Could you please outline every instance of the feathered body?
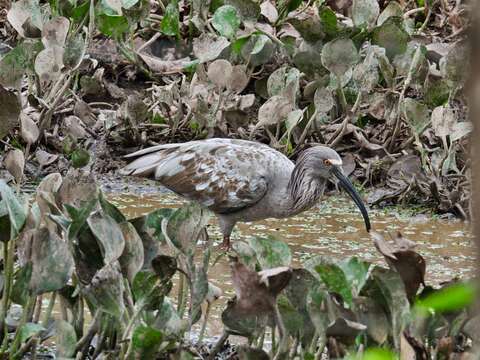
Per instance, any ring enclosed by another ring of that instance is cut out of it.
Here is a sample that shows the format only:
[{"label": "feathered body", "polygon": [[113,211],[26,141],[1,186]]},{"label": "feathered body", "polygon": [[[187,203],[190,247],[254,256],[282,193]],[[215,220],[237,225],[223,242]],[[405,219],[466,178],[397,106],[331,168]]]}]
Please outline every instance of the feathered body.
[{"label": "feathered body", "polygon": [[228,237],[237,221],[247,222],[268,218],[282,218],[295,215],[312,207],[322,195],[329,173],[324,164],[325,158],[341,165],[341,159],[335,151],[327,147],[317,146],[308,149],[300,154],[296,165],[281,153],[263,144],[245,140],[223,139],[209,139],[176,144],[159,145],[135,152],[126,157],[139,157],[122,170],[122,174],[146,176],[153,178],[172,191],[209,209],[217,215],[224,236]]}]

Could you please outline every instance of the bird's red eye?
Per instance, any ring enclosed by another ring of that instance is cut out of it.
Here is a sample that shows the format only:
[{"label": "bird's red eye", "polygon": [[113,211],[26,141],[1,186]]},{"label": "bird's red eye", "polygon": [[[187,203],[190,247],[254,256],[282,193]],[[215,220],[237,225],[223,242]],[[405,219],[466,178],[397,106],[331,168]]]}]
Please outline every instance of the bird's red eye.
[{"label": "bird's red eye", "polygon": [[325,159],[324,162],[325,165],[330,166],[331,164],[330,160],[329,159]]}]

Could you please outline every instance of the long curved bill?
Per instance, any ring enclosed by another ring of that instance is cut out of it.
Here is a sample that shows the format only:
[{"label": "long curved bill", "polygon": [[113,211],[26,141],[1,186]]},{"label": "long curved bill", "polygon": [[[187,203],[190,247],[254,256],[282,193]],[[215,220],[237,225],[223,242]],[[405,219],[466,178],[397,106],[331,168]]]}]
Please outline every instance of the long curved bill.
[{"label": "long curved bill", "polygon": [[359,209],[363,217],[365,224],[367,232],[369,232],[371,228],[369,217],[367,210],[364,204],[359,195],[350,181],[343,173],[339,166],[333,166],[333,173],[338,179],[340,183],[344,190],[348,193],[355,203]]}]

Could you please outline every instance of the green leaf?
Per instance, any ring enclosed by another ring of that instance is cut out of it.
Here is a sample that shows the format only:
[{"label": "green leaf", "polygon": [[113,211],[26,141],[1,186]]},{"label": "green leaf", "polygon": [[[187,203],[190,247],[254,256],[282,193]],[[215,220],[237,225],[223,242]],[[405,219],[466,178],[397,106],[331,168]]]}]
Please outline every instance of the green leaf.
[{"label": "green leaf", "polygon": [[156,352],[161,344],[163,337],[162,332],[149,326],[143,325],[138,325],[134,330],[132,336],[132,348],[135,354],[135,357],[142,359],[146,359],[155,358]]},{"label": "green leaf", "polygon": [[398,17],[390,17],[381,25],[375,28],[372,34],[372,39],[373,43],[382,47],[386,49],[386,54],[389,59],[393,59],[397,55],[402,54],[406,51],[408,42],[410,37],[403,27],[402,23],[402,19]]},{"label": "green leaf", "polygon": [[415,134],[420,135],[430,123],[430,117],[429,110],[427,106],[415,100],[407,97],[404,101],[402,108],[404,116],[407,121]]},{"label": "green leaf", "polygon": [[387,349],[381,348],[368,348],[362,356],[357,359],[360,360],[396,360],[399,358],[393,352]]},{"label": "green leaf", "polygon": [[429,295],[425,298],[417,301],[414,308],[422,312],[432,311],[440,313],[460,310],[472,304],[475,298],[476,288],[470,283],[459,283],[449,286],[447,286]]},{"label": "green leaf", "polygon": [[10,239],[12,239],[19,234],[25,223],[27,216],[27,208],[19,200],[16,196],[13,191],[6,183],[3,179],[0,179],[0,197],[1,201],[8,210],[9,218],[11,226]]},{"label": "green leaf", "polygon": [[144,263],[144,250],[143,246],[142,241],[134,226],[128,222],[124,222],[119,225],[123,235],[124,239],[125,246],[121,256],[118,260],[122,269],[122,272],[124,275],[131,283],[139,270],[143,267]]},{"label": "green leaf", "polygon": [[122,254],[125,246],[125,242],[122,231],[113,218],[98,211],[88,217],[87,222],[92,232],[99,243],[105,263],[109,263],[118,259]]},{"label": "green leaf", "polygon": [[380,12],[380,8],[377,0],[353,0],[352,13],[352,18],[355,26],[359,27],[364,26],[369,27],[375,24]]},{"label": "green leaf", "polygon": [[336,15],[335,13],[330,7],[326,6],[322,6],[319,13],[320,19],[323,29],[327,35],[332,36],[336,35],[338,32],[338,28]]},{"label": "green leaf", "polygon": [[89,163],[90,159],[90,154],[87,150],[83,149],[76,149],[71,155],[72,166],[75,168],[80,168],[85,166]]},{"label": "green leaf", "polygon": [[317,273],[322,281],[330,292],[334,292],[342,296],[343,300],[351,307],[353,298],[351,289],[349,283],[345,274],[340,266],[332,262],[332,260],[322,257],[317,257],[317,262],[314,267],[314,269]]},{"label": "green leaf", "polygon": [[166,296],[158,311],[154,324],[155,328],[160,329],[168,335],[180,335],[185,329],[185,323],[180,318],[175,310],[171,300]]},{"label": "green leaf", "polygon": [[11,300],[16,303],[25,306],[28,300],[29,296],[31,296],[29,289],[29,285],[32,274],[32,266],[31,262],[27,262],[23,267],[19,269],[15,275],[15,280],[12,287],[11,294]]},{"label": "green leaf", "polygon": [[160,28],[161,32],[167,35],[179,37],[180,33],[179,17],[178,0],[174,0],[169,2],[165,10],[164,16],[161,23]]},{"label": "green leaf", "polygon": [[132,290],[136,303],[142,303],[148,305],[147,309],[155,309],[159,307],[163,300],[163,292],[159,284],[159,277],[155,273],[146,270],[142,270],[137,273],[133,281],[132,286]]},{"label": "green leaf", "polygon": [[99,200],[101,207],[104,212],[118,223],[122,223],[126,221],[127,220],[126,218],[118,208],[112,203],[107,200],[104,196],[103,192],[100,191],[99,196]]},{"label": "green leaf", "polygon": [[323,66],[339,77],[347,72],[351,67],[357,63],[360,58],[355,45],[352,40],[344,38],[340,38],[329,42],[323,47],[321,54],[321,58]]},{"label": "green leaf", "polygon": [[393,17],[401,17],[403,14],[403,10],[401,6],[398,2],[394,1],[390,1],[380,15],[377,20],[377,25],[382,25],[388,18]]},{"label": "green leaf", "polygon": [[[33,62],[36,56],[43,48],[41,41],[35,41],[33,42],[21,42],[4,56],[0,61],[0,84],[6,87],[12,87],[16,86],[23,76],[26,71],[30,68],[33,68]],[[0,139],[5,135],[0,130]]]},{"label": "green leaf", "polygon": [[23,325],[20,330],[20,342],[22,343],[26,341],[33,336],[45,330],[45,329],[42,325],[30,322]]},{"label": "green leaf", "polygon": [[225,5],[230,5],[236,8],[237,12],[243,20],[256,21],[260,15],[261,11],[260,7],[259,2],[252,0],[224,0]]},{"label": "green leaf", "polygon": [[353,257],[339,263],[340,268],[342,269],[348,282],[354,296],[358,295],[366,282],[370,265],[370,264],[364,261],[360,260],[356,257]]},{"label": "green leaf", "polygon": [[113,15],[101,14],[96,15],[96,19],[98,26],[98,30],[105,35],[111,37],[115,39],[121,38],[123,34],[128,32],[130,28],[127,18],[124,16]]},{"label": "green leaf", "polygon": [[270,235],[267,237],[254,237],[249,240],[249,244],[256,254],[259,263],[262,269],[268,269],[283,266],[289,266],[291,262],[292,256],[288,245],[284,242],[276,239]]},{"label": "green leaf", "polygon": [[213,16],[212,21],[213,26],[221,35],[231,39],[235,37],[236,32],[240,26],[241,22],[237,12],[236,8],[230,5],[224,5],[216,10]]},{"label": "green leaf", "polygon": [[63,320],[57,320],[55,323],[55,329],[56,337],[55,335],[56,352],[56,356],[60,358],[69,358],[74,355],[77,341],[76,333],[74,327],[69,323]]}]

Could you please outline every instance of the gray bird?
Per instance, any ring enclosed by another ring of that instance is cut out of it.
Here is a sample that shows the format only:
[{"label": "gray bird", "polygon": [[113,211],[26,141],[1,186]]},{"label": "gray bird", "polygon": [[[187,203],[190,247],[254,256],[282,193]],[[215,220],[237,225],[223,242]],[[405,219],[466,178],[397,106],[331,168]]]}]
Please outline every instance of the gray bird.
[{"label": "gray bird", "polygon": [[216,214],[223,236],[223,247],[229,248],[231,232],[237,222],[247,222],[270,218],[284,218],[296,215],[314,206],[323,193],[327,182],[334,176],[348,193],[361,211],[368,232],[371,228],[367,211],[360,197],[349,180],[344,175],[342,169],[342,161],[336,150],[323,146],[315,146],[302,151],[295,164],[284,155],[266,145],[252,141],[214,138],[212,139],[154,146],[126,155],[130,158],[139,157],[121,170],[122,174],[152,177],[170,190],[183,197],[196,202]]}]

